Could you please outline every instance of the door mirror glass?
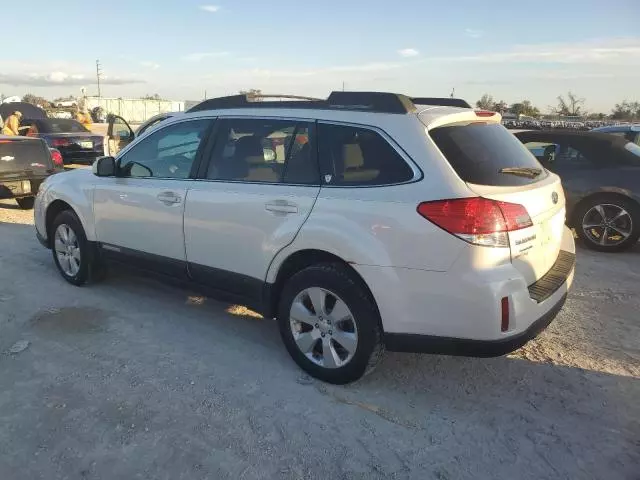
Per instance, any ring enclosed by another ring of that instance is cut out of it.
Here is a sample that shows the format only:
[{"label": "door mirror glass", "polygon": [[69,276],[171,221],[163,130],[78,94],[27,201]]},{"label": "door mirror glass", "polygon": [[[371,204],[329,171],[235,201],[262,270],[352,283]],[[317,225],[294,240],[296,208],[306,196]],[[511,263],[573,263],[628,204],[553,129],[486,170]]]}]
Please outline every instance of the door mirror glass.
[{"label": "door mirror glass", "polygon": [[107,156],[109,157],[101,157],[96,160],[93,164],[92,168],[95,175],[100,177],[104,177],[115,176],[116,172],[116,162],[113,157]]}]

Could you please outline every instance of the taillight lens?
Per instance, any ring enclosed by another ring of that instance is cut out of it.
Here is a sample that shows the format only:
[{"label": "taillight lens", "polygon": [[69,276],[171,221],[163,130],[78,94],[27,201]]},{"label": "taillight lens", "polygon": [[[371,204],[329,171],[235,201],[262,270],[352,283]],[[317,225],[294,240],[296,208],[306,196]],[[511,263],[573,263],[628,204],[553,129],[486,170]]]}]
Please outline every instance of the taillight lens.
[{"label": "taillight lens", "polygon": [[63,158],[61,152],[55,149],[50,149],[51,157],[53,163],[55,167],[63,168],[64,167],[64,163]]},{"label": "taillight lens", "polygon": [[480,197],[473,197],[427,202],[421,203],[418,207],[418,213],[428,220],[450,233],[472,244],[496,247],[509,247],[508,232],[532,226],[532,221],[524,206],[506,202],[497,201]]},{"label": "taillight lens", "polygon": [[51,143],[53,147],[62,147],[70,145],[70,141],[68,139],[60,138],[55,138],[51,140]]},{"label": "taillight lens", "polygon": [[476,110],[475,112],[476,116],[481,117],[491,117],[495,115],[496,113],[497,112],[482,110]]}]

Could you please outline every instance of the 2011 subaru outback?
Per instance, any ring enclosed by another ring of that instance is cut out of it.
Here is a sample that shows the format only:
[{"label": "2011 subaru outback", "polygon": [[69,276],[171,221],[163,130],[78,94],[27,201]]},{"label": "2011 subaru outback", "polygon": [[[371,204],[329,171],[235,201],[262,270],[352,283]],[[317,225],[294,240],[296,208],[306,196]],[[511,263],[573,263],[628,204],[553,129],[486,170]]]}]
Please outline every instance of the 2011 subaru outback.
[{"label": "2011 subaru outback", "polygon": [[102,157],[89,169],[54,176],[41,187],[35,207],[37,234],[42,243],[53,251],[53,259],[64,279],[78,286],[101,275],[107,261],[118,261],[193,282],[249,306],[277,321],[286,347],[299,366],[316,378],[335,383],[353,382],[375,366],[385,349],[477,356],[501,355],[518,348],[548,325],[562,307],[573,278],[575,261],[574,238],[565,225],[565,200],[559,177],[547,171],[501,123],[499,114],[473,110],[455,99],[414,99],[389,93],[335,92],[326,100],[252,102],[242,95],[204,101],[185,114],[171,118],[137,138],[115,157]]}]

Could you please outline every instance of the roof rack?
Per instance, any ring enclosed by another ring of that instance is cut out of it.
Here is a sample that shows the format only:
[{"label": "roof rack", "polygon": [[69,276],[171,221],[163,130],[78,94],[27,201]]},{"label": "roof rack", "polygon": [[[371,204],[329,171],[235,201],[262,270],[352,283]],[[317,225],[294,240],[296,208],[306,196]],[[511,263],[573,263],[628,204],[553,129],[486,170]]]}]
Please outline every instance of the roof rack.
[{"label": "roof rack", "polygon": [[470,104],[463,99],[446,97],[448,98],[414,97],[410,100],[415,104],[423,105],[440,106],[459,107],[464,108],[472,108]]},{"label": "roof rack", "polygon": [[[262,95],[244,94],[215,98],[203,101],[187,111],[194,112],[208,110],[246,108],[290,108],[313,109],[329,109],[352,110],[382,113],[407,114],[416,110],[414,103],[405,95],[383,92],[333,92],[326,100],[290,95]],[[270,99],[275,98],[285,99],[280,101],[263,101],[264,98]]]}]

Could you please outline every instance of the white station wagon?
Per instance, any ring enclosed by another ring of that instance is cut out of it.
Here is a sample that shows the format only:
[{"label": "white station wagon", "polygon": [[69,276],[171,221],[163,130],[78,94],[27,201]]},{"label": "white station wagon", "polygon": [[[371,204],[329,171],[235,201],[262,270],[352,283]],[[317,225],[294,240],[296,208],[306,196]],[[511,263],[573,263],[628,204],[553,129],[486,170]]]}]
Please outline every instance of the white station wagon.
[{"label": "white station wagon", "polygon": [[[565,200],[559,177],[545,170],[516,138],[500,125],[499,114],[471,109],[458,99],[412,98],[390,93],[334,92],[325,100],[253,101],[242,95],[206,100],[186,113],[166,119],[122,148],[116,157],[101,157],[89,168],[52,176],[40,188],[35,205],[37,236],[51,252],[62,277],[75,286],[99,278],[111,260],[191,282],[211,293],[244,304],[277,321],[286,349],[302,369],[325,382],[344,383],[354,381],[373,368],[386,350],[479,356],[501,355],[520,347],[549,324],[563,305],[574,275],[575,251],[573,236],[565,226]],[[121,138],[134,138],[128,131]]]}]

